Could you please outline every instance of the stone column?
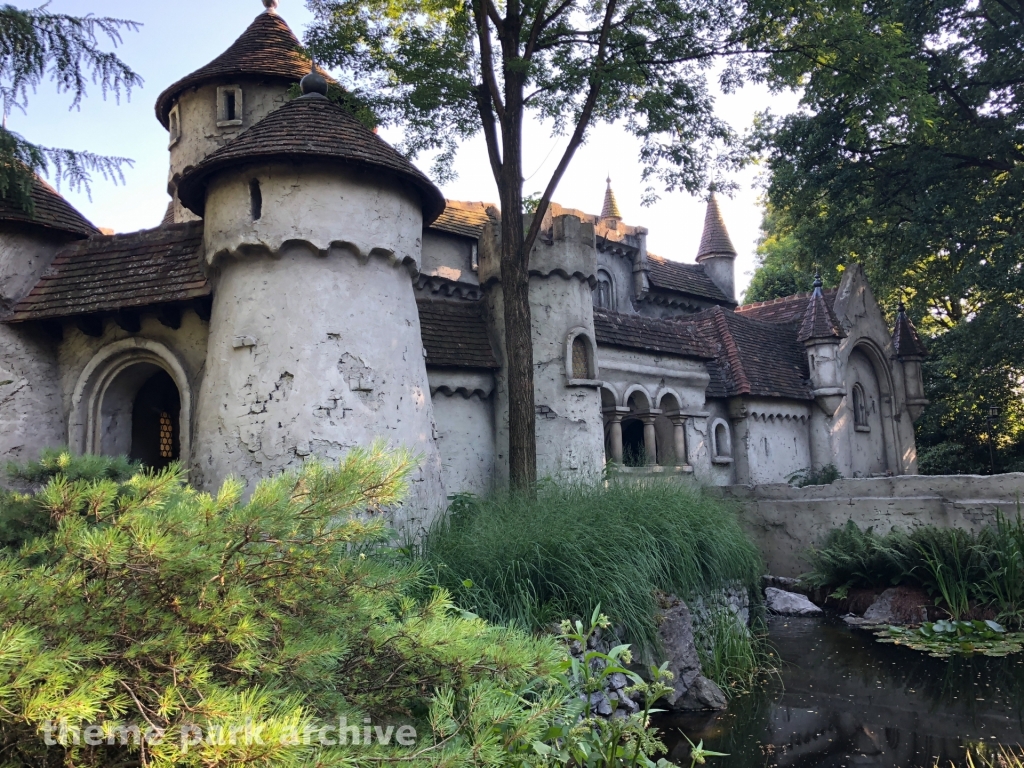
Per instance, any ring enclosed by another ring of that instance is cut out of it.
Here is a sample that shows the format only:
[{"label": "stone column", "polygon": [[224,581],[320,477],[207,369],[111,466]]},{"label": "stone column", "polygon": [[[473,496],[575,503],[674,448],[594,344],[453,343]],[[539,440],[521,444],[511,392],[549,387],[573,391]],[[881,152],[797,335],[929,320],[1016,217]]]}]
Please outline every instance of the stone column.
[{"label": "stone column", "polygon": [[674,414],[669,417],[673,424],[673,428],[674,447],[677,466],[689,466],[689,459],[686,448],[685,426],[687,417],[682,414]]},{"label": "stone column", "polygon": [[611,460],[617,464],[621,465],[623,461],[623,449],[622,420],[625,414],[629,413],[629,409],[624,407],[615,407],[605,410],[606,417],[609,424],[609,439],[611,456]]},{"label": "stone column", "polygon": [[655,415],[651,413],[639,415],[644,427],[644,445],[646,457],[646,466],[653,466],[657,464],[657,444],[655,426]]}]

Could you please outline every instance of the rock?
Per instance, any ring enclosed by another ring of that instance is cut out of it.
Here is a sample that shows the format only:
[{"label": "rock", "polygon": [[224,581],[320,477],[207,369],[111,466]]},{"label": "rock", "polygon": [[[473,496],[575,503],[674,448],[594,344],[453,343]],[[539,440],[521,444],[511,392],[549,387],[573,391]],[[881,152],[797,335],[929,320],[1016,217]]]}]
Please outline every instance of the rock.
[{"label": "rock", "polygon": [[863,618],[864,623],[876,625],[896,625],[919,624],[928,620],[927,607],[933,601],[921,590],[908,587],[895,587],[886,590],[872,603],[864,613]]},{"label": "rock", "polygon": [[718,685],[701,674],[694,681],[684,696],[676,702],[675,708],[682,710],[722,710],[727,708],[728,702],[724,693]]},{"label": "rock", "polygon": [[805,616],[818,615],[822,613],[821,609],[815,605],[805,596],[772,587],[766,588],[766,606],[769,611],[778,615],[795,616]]},{"label": "rock", "polygon": [[629,680],[623,673],[616,672],[608,677],[608,681],[609,685],[613,690],[618,691],[627,687]]},{"label": "rock", "polygon": [[614,709],[612,704],[608,697],[604,692],[599,691],[591,694],[589,698],[589,703],[591,711],[596,714],[606,717],[611,715]]},{"label": "rock", "polygon": [[707,709],[725,709],[727,705],[726,697],[717,685],[703,676],[693,635],[691,614],[685,603],[674,596],[668,596],[663,599],[659,628],[659,636],[669,670],[674,675],[671,683],[673,690],[664,700],[670,710]]}]

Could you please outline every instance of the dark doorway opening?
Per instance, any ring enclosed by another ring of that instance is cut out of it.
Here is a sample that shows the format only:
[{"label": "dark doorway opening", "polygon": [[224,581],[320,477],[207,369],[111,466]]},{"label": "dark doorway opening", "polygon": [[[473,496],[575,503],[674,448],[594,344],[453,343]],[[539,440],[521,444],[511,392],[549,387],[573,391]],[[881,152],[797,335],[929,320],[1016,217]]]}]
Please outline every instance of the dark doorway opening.
[{"label": "dark doorway opening", "polygon": [[138,391],[134,402],[132,414],[132,440],[130,458],[155,469],[161,469],[180,458],[180,396],[177,388],[169,374],[161,370],[151,376]]},{"label": "dark doorway opening", "polygon": [[641,421],[635,419],[624,422],[622,426],[623,440],[623,464],[628,467],[641,467],[646,465],[646,456],[644,436],[644,426]]}]

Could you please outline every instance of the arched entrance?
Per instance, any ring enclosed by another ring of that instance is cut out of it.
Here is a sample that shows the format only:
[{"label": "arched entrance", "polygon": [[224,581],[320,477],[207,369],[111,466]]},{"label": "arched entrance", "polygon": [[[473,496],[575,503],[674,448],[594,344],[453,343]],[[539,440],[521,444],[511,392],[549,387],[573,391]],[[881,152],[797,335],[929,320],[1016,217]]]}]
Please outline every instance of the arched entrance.
[{"label": "arched entrance", "polygon": [[875,362],[875,355],[870,347],[860,344],[850,353],[847,365],[847,381],[848,395],[846,403],[850,428],[851,454],[851,473],[853,477],[871,477],[899,471],[892,463],[894,451],[890,434],[892,427],[892,401],[888,379]]},{"label": "arched entrance", "polygon": [[642,467],[647,465],[647,459],[644,434],[644,423],[634,418],[623,420],[622,424],[623,444],[623,464],[628,467]]},{"label": "arched entrance", "polygon": [[142,339],[129,339],[109,346],[97,354],[83,370],[74,393],[69,428],[72,448],[78,452],[108,455],[125,455],[150,467],[162,468],[174,461],[188,462],[191,397],[184,369],[174,355],[161,344]]}]

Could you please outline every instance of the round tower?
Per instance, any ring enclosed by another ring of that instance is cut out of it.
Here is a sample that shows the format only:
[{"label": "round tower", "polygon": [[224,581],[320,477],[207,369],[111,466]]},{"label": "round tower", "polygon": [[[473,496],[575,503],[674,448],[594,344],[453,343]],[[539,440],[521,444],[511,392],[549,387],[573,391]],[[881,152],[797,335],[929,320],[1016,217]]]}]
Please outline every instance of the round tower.
[{"label": "round tower", "polygon": [[60,249],[68,243],[99,233],[97,229],[45,182],[35,176],[30,189],[33,211],[25,211],[12,201],[0,199],[0,461],[35,460],[42,448],[62,446],[67,440],[57,355],[57,340],[43,328],[31,323],[15,323],[14,308],[36,285]]},{"label": "round tower", "polygon": [[704,269],[713,282],[731,302],[736,303],[734,271],[737,254],[727,230],[713,189],[709,197],[703,233],[696,260]]},{"label": "round tower", "polygon": [[168,191],[172,198],[174,221],[179,222],[196,218],[178,201],[177,186],[186,168],[198,165],[206,156],[226,145],[244,131],[287,102],[289,89],[310,71],[311,61],[300,53],[301,44],[287,24],[276,12],[277,0],[265,0],[266,9],[225,52],[206,65],[176,82],[161,93],[155,106],[157,118],[169,133],[170,165]]},{"label": "round tower", "polygon": [[215,283],[206,368],[199,402],[193,478],[209,489],[231,474],[253,482],[301,463],[308,454],[332,459],[378,438],[408,448],[421,457],[408,504],[396,523],[416,526],[445,505],[417,307],[410,275],[419,272],[422,230],[445,209],[442,194],[398,152],[325,97],[327,82],[315,73],[303,79],[303,96],[283,106],[185,174],[178,189],[183,205],[204,219],[205,259]]}]

